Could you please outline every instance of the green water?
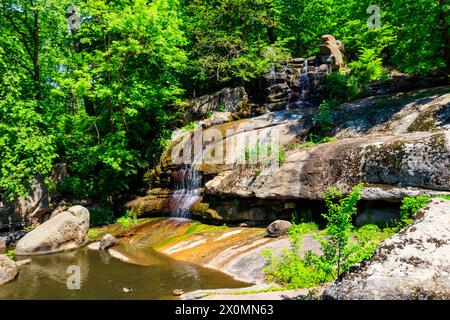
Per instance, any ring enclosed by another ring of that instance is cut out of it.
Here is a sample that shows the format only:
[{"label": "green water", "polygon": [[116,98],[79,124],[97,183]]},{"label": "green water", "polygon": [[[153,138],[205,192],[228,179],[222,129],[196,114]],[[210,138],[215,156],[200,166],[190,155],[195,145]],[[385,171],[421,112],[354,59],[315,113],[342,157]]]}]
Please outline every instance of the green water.
[{"label": "green water", "polygon": [[[33,256],[31,264],[22,266],[16,279],[0,287],[0,300],[11,299],[177,299],[172,295],[173,289],[181,289],[186,292],[198,289],[231,288],[240,288],[248,285],[219,272],[194,265],[173,260],[150,249],[132,249],[137,262],[144,265],[136,265],[123,262],[112,257],[107,253],[85,249],[42,256]],[[71,274],[66,272],[70,266],[79,266],[81,280],[79,290],[69,290],[66,283]],[[122,288],[132,288],[132,293],[124,293]]]}]

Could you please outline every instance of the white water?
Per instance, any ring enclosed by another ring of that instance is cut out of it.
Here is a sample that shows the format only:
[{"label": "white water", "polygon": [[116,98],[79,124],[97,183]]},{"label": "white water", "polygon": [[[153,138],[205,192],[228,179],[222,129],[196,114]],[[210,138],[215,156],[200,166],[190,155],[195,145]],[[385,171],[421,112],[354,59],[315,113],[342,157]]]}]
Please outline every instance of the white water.
[{"label": "white water", "polygon": [[198,170],[195,169],[195,165],[187,165],[179,169],[179,170],[174,176],[174,191],[171,197],[170,206],[171,204],[171,217],[178,218],[189,219],[191,215],[190,207],[199,200],[200,196],[201,176]]}]

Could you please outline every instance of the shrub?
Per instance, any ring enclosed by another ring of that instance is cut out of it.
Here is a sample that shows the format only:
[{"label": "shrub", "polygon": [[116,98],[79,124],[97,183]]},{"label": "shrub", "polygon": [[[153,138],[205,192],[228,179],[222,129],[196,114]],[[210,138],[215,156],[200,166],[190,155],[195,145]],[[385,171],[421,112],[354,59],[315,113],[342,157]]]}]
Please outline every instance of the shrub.
[{"label": "shrub", "polygon": [[275,281],[288,288],[310,288],[331,279],[328,279],[326,274],[316,269],[314,265],[310,264],[308,260],[300,257],[300,249],[303,236],[308,233],[313,233],[317,232],[317,226],[313,223],[302,223],[300,224],[293,224],[289,231],[290,248],[283,251],[280,256],[275,256],[273,250],[268,249],[262,252],[263,257],[266,258],[264,270],[267,276],[267,281]]},{"label": "shrub", "polygon": [[132,216],[130,216],[130,212],[127,210],[124,216],[121,217],[116,220],[116,223],[120,223],[121,224],[123,228],[127,228],[132,225],[136,225],[137,223],[137,213],[133,212]]},{"label": "shrub", "polygon": [[413,196],[403,198],[401,207],[400,208],[400,217],[396,225],[400,228],[407,225],[413,222],[413,217],[415,213],[426,205],[430,201],[430,197],[426,196],[419,196],[415,197]]},{"label": "shrub", "polygon": [[[374,225],[368,225],[356,230],[351,223],[353,217],[357,210],[356,206],[361,197],[360,192],[363,186],[358,183],[345,198],[342,192],[334,188],[330,188],[324,195],[325,203],[329,211],[323,215],[327,221],[327,227],[323,232],[319,233],[315,224],[309,223],[293,224],[289,231],[290,249],[283,251],[280,256],[275,256],[272,250],[265,250],[262,255],[266,258],[265,269],[268,280],[277,282],[289,288],[310,288],[332,280],[341,275],[353,265],[372,257],[380,241],[393,234],[394,229],[381,229]],[[321,244],[322,255],[307,251],[302,258],[300,252],[303,236],[307,233],[312,234]],[[297,213],[292,215],[297,218]]]},{"label": "shrub", "polygon": [[100,226],[109,224],[113,222],[114,220],[114,214],[110,208],[100,208],[96,209],[91,209],[90,212],[90,226]]},{"label": "shrub", "polygon": [[327,101],[323,101],[319,107],[318,111],[314,117],[313,121],[314,125],[319,127],[322,132],[324,132],[328,131],[332,129],[334,124],[333,112],[334,112],[337,106],[339,106],[339,102],[336,100],[325,100]]}]

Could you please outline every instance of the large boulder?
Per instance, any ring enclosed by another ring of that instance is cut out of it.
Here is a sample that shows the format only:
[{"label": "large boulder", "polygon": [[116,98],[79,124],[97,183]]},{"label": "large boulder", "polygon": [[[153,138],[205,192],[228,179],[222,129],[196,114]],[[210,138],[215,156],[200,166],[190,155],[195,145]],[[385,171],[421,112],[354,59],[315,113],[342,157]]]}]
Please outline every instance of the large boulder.
[{"label": "large boulder", "polygon": [[14,279],[17,275],[17,267],[15,262],[5,255],[0,255],[0,286]]},{"label": "large boulder", "polygon": [[284,220],[276,220],[269,225],[266,230],[266,236],[269,237],[274,237],[274,238],[282,236],[287,234],[289,229],[292,225],[291,222]]},{"label": "large boulder", "polygon": [[450,299],[450,201],[436,198],[416,214],[415,222],[397,234],[384,241],[375,256],[366,263],[345,275],[341,281],[337,281],[326,288],[323,297],[327,299],[414,299]]},{"label": "large boulder", "polygon": [[324,35],[321,39],[322,44],[320,46],[320,50],[319,57],[323,63],[331,63],[332,69],[337,70],[344,65],[344,58],[343,53],[344,47],[342,41],[336,40],[334,36],[330,35]]},{"label": "large boulder", "polygon": [[77,248],[86,244],[88,240],[87,234],[89,227],[89,211],[85,208],[81,206],[74,206],[52,218],[30,232],[18,242],[15,251],[16,255],[30,255],[52,253]]},{"label": "large boulder", "polygon": [[111,247],[112,247],[116,244],[117,240],[116,239],[113,235],[109,234],[107,234],[103,236],[100,242],[99,247],[100,250],[106,250]]}]

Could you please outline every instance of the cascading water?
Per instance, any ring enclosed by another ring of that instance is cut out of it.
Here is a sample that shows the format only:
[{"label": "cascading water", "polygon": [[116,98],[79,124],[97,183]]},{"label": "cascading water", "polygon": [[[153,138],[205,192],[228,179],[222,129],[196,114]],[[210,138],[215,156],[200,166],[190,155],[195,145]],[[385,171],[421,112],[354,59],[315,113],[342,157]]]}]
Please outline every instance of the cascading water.
[{"label": "cascading water", "polygon": [[199,171],[195,169],[195,165],[191,164],[182,166],[174,175],[174,191],[171,197],[171,217],[176,218],[189,219],[191,215],[190,207],[198,201],[201,195],[200,189],[201,185],[201,175]]}]

